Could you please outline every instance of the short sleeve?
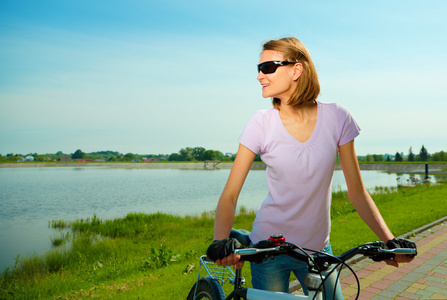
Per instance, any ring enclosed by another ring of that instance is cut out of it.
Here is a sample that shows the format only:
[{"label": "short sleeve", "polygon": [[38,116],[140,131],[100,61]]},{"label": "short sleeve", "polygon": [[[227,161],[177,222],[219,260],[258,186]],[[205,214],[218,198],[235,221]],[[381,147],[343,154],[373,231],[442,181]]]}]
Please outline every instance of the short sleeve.
[{"label": "short sleeve", "polygon": [[338,146],[339,146],[343,145],[351,141],[356,138],[359,134],[361,129],[360,128],[348,110],[342,106],[339,106],[339,112],[338,116],[339,128],[341,128],[340,139],[339,137]]},{"label": "short sleeve", "polygon": [[244,145],[246,147],[254,153],[256,154],[261,151],[264,140],[263,116],[262,111],[259,111],[250,118],[238,140],[240,144]]}]

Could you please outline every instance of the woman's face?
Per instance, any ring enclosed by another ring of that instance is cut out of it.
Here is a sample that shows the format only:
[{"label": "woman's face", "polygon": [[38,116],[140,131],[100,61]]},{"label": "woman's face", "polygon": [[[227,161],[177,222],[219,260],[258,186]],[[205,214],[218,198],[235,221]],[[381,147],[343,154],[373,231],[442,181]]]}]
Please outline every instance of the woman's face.
[{"label": "woman's face", "polygon": [[[271,97],[281,99],[281,101],[286,103],[290,98],[296,87],[297,83],[294,67],[294,65],[285,65],[283,66],[278,66],[275,72],[269,74],[265,74],[261,71],[258,73],[257,80],[261,83],[262,87],[262,96],[265,98]],[[280,52],[272,50],[266,50],[261,53],[259,64],[269,61],[284,61],[283,55]]]}]

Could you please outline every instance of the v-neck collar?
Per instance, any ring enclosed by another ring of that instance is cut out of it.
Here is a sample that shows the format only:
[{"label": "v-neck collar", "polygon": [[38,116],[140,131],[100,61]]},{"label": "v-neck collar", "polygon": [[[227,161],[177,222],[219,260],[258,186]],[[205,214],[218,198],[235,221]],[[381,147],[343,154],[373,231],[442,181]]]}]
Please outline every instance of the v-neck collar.
[{"label": "v-neck collar", "polygon": [[294,143],[299,145],[306,146],[311,144],[316,138],[317,137],[320,130],[323,116],[322,105],[317,101],[316,100],[317,106],[317,119],[315,127],[311,135],[305,142],[301,142],[299,141],[290,134],[285,127],[282,121],[278,110],[276,109],[275,108],[276,112],[275,114],[278,122],[279,122],[279,126],[284,133],[284,135]]}]

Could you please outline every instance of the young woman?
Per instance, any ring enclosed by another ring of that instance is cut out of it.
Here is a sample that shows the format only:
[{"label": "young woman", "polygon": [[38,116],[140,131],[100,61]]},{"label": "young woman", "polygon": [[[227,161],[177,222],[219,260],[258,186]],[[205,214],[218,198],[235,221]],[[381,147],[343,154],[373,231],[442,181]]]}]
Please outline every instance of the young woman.
[{"label": "young woman", "polygon": [[[211,251],[219,251],[219,245],[235,242],[228,239],[233,223],[239,194],[257,153],[267,166],[266,175],[269,193],[257,212],[250,238],[252,243],[267,239],[274,233],[282,233],[287,241],[303,247],[325,251],[331,254],[331,247],[329,242],[330,224],[331,184],[337,154],[339,154],[341,166],[346,180],[349,198],[356,210],[365,222],[381,240],[386,242],[395,239],[363,184],[354,148],[354,138],[358,136],[360,129],[348,111],[343,107],[334,103],[323,103],[316,100],[320,90],[317,74],[313,63],[306,48],[298,39],[290,37],[271,41],[264,44],[258,67],[258,80],[262,87],[262,97],[273,98],[273,108],[256,112],[248,122],[239,139],[239,149],[227,182],[217,205],[214,229],[215,242],[210,247]],[[307,271],[305,265],[285,256],[265,261],[261,264],[252,264],[252,283],[255,288],[287,292],[290,273],[294,272],[300,281]],[[240,257],[233,254],[224,257],[221,253],[216,261],[217,265],[241,267]],[[399,262],[409,262],[412,258],[402,255],[386,262],[397,267]],[[335,281],[326,286],[327,295],[332,295]],[[341,290],[337,288],[337,300],[342,298]]]}]

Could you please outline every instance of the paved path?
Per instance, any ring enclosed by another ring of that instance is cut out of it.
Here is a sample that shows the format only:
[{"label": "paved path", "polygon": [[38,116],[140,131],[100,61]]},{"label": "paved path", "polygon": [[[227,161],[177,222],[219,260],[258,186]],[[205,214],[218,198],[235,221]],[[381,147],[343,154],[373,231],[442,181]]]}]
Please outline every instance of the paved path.
[{"label": "paved path", "polygon": [[[369,259],[365,259],[351,266],[355,271],[360,280],[361,291],[359,299],[373,299],[378,300],[401,299],[447,299],[447,222],[444,222],[421,232],[411,239],[416,242],[418,249],[418,254],[414,260],[397,268],[389,266],[382,262],[374,262]],[[341,279],[342,288],[345,299],[355,299],[357,290],[353,275],[350,275]]]},{"label": "paved path", "polygon": [[[360,281],[360,295],[358,299],[371,299],[378,300],[401,299],[447,299],[447,217],[434,224],[428,225],[412,234],[411,239],[417,244],[418,250],[418,255],[412,262],[402,265],[398,268],[386,265],[384,262],[375,262],[367,258],[359,261],[350,265],[355,271]],[[343,270],[340,275],[343,294],[345,299],[356,299],[357,291],[357,284],[353,275],[347,270]]]}]

